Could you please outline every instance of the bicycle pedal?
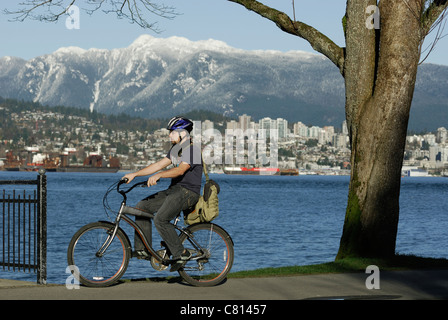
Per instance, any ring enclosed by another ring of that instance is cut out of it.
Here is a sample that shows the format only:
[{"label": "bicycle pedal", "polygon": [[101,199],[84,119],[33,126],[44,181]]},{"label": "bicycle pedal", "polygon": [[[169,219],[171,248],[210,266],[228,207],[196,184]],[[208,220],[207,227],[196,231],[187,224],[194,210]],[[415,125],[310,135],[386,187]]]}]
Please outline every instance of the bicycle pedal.
[{"label": "bicycle pedal", "polygon": [[[163,262],[165,261],[160,261],[156,259],[156,258],[152,256],[150,260],[151,264],[154,269],[158,271],[162,271],[168,268],[168,265]],[[166,250],[164,249],[162,249],[157,251],[157,254],[163,258],[167,257],[166,256]]]}]

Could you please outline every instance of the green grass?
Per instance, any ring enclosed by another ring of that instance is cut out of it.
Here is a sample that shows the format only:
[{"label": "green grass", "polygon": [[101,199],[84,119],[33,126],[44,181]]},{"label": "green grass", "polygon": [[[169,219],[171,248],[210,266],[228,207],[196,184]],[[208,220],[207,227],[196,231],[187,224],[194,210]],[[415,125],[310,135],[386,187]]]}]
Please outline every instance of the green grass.
[{"label": "green grass", "polygon": [[[272,268],[262,268],[253,270],[233,272],[229,273],[227,278],[272,277],[289,276],[336,273],[361,272],[365,272],[367,266],[372,265],[376,265],[382,271],[417,270],[444,269],[448,269],[448,259],[427,258],[410,255],[397,255],[389,259],[361,258],[346,258],[331,262],[313,265],[280,267]],[[134,281],[177,282],[180,278],[176,275],[173,276],[138,279],[121,279],[122,282]]]},{"label": "green grass", "polygon": [[370,265],[377,265],[381,271],[408,270],[437,269],[448,269],[448,259],[423,258],[415,256],[401,255],[397,255],[392,258],[388,259],[360,258],[346,258],[331,262],[321,264],[301,266],[294,266],[271,268],[264,268],[253,270],[233,272],[228,275],[229,278],[258,277],[284,276],[303,275],[315,274],[334,273],[359,272],[365,272],[366,267]]}]

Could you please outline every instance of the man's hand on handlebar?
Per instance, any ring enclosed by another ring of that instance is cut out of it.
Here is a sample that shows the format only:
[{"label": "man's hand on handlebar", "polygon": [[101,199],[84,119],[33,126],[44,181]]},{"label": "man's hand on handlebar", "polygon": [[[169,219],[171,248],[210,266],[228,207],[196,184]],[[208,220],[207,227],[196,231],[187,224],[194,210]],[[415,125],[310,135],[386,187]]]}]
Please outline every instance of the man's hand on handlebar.
[{"label": "man's hand on handlebar", "polygon": [[127,174],[121,178],[121,180],[128,184],[135,178],[135,174],[134,173],[131,173]]}]

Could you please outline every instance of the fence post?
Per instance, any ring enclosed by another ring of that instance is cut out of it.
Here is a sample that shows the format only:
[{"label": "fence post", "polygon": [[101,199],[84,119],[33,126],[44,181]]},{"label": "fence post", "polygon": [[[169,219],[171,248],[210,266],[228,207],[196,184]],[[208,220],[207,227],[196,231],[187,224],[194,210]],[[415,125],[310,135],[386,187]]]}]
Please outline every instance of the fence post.
[{"label": "fence post", "polygon": [[38,225],[37,240],[38,244],[37,253],[37,280],[38,284],[46,284],[47,280],[47,213],[47,179],[45,173],[45,169],[40,169],[38,177]]}]

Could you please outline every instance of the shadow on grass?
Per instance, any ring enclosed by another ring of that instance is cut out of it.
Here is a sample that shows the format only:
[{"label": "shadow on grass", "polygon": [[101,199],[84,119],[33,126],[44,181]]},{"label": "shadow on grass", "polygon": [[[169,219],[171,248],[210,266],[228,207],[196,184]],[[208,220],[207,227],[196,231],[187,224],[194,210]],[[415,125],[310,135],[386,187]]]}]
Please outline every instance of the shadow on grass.
[{"label": "shadow on grass", "polygon": [[265,268],[245,271],[241,271],[229,274],[229,278],[257,277],[276,276],[306,275],[311,274],[336,273],[359,272],[365,272],[367,266],[372,265],[378,266],[381,270],[386,271],[411,270],[425,270],[448,269],[448,259],[427,258],[408,255],[397,255],[387,259],[365,258],[346,258],[331,262],[321,264],[301,266],[292,266],[273,268]]}]

